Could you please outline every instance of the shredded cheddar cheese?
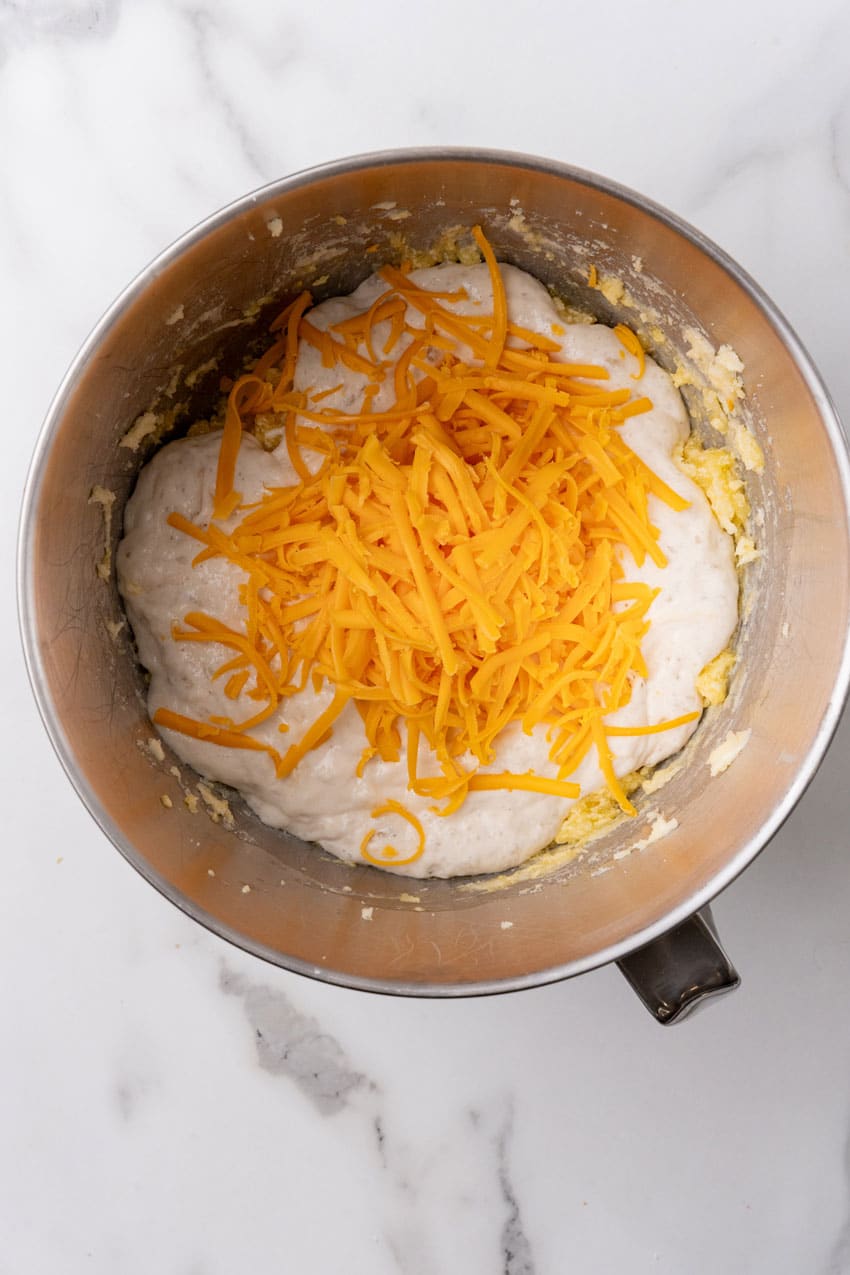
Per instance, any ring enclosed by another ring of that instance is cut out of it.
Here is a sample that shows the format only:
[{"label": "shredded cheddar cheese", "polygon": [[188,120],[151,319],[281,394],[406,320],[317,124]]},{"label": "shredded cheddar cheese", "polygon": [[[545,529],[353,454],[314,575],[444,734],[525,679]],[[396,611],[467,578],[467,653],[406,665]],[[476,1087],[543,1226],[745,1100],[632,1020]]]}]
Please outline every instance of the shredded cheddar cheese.
[{"label": "shredded cheddar cheese", "polygon": [[[469,793],[508,788],[576,798],[580,790],[568,777],[592,748],[620,809],[635,812],[615,771],[607,737],[671,730],[697,715],[645,727],[606,727],[606,718],[629,702],[633,679],[647,674],[640,648],[655,590],[625,581],[617,550],[625,545],[637,561],[666,562],[649,515],[649,494],[680,510],[687,506],[624,443],[617,426],[651,407],[649,399],[606,388],[606,370],[556,361],[556,344],[509,322],[504,284],[492,248],[478,227],[473,233],[493,283],[492,314],[463,315],[444,304],[466,297],[418,288],[406,268],[383,267],[384,290],[368,311],[321,330],[308,316],[311,297],[303,292],[273,322],[274,345],[229,391],[215,487],[214,521],[204,528],[173,512],[168,522],[200,544],[195,563],[218,556],[243,569],[244,631],[235,631],[213,616],[191,611],[171,633],[175,641],[217,643],[227,654],[218,670],[234,715],[200,722],[160,708],[153,719],[162,726],[218,745],[266,752],[281,779],[330,736],[338,716],[352,704],[363,722],[364,746],[357,775],[376,757],[406,765],[409,791],[435,801],[444,815],[458,809]],[[259,413],[284,414],[284,442],[299,482],[268,490],[258,505],[242,507],[234,484],[241,434]],[[326,368],[347,368],[365,378],[361,411],[341,413],[324,402],[333,392],[295,393],[292,380],[300,342],[313,346]],[[555,777],[491,771],[499,735],[510,723],[547,730]],[[279,749],[249,734],[307,685],[328,692],[326,707],[301,737]],[[388,844],[376,855],[367,832],[360,850],[367,862],[402,865],[422,855],[425,835],[416,817],[391,800],[371,813],[399,815],[417,831],[418,849],[407,859]],[[616,333],[643,375],[643,349],[635,335],[619,324]],[[395,400],[385,411],[372,411],[375,395],[388,384]],[[239,508],[239,520],[228,532],[221,527]]]},{"label": "shredded cheddar cheese", "polygon": [[645,370],[645,351],[637,335],[624,324],[620,323],[613,328],[614,333],[628,352],[634,356],[637,361],[637,371],[631,374],[634,379],[638,380],[642,378]]}]

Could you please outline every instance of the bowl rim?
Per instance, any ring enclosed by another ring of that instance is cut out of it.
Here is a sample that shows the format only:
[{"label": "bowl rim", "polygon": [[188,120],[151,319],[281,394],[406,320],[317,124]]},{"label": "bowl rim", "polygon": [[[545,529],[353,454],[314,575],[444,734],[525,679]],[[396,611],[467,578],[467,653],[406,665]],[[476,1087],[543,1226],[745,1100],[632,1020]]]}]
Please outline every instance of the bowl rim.
[{"label": "bowl rim", "polygon": [[267,183],[225,205],[187,230],[149,261],[111,303],[80,346],[52,398],[34,448],[23,491],[17,545],[17,589],[18,623],[26,668],[41,719],[57,757],[86,809],[114,846],[141,876],[195,922],[237,947],[276,966],[336,986],[391,995],[444,999],[518,991],[561,981],[618,960],[657,939],[709,903],[745,869],[776,834],[808,788],[835,733],[850,689],[850,630],[846,635],[833,689],[817,731],[785,795],[758,830],[711,879],[656,922],[584,958],[508,978],[441,984],[360,977],[303,961],[250,938],[191,901],[151,866],[107,813],[77,763],[51,697],[36,630],[33,585],[35,514],[39,503],[44,465],[66,408],[101,341],[156,277],[208,234],[260,204],[314,182],[366,169],[430,162],[509,166],[570,180],[642,210],[698,248],[738,284],[767,319],[790,354],[817,407],[830,442],[844,500],[847,531],[850,538],[850,458],[846,433],[825,383],[794,328],[757,282],[720,246],[687,221],[651,199],[611,179],[573,165],[520,152],[464,147],[414,147],[366,152],[308,167]]}]

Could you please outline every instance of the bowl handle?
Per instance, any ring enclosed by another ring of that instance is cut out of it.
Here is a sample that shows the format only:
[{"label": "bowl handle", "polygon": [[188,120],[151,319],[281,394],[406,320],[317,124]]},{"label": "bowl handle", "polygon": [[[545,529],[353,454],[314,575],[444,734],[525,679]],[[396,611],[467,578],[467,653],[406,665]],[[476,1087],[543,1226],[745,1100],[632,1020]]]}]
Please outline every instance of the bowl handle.
[{"label": "bowl handle", "polygon": [[646,1007],[660,1024],[669,1025],[679,1022],[711,998],[732,991],[740,985],[740,978],[719,942],[709,906],[707,906],[663,935],[617,962],[620,969]]}]

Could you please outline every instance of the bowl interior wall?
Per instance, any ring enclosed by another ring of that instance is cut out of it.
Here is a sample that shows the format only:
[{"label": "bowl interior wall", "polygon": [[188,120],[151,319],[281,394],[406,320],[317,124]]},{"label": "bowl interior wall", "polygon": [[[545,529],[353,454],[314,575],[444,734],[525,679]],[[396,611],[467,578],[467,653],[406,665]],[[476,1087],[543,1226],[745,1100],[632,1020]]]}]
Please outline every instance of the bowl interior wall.
[{"label": "bowl interior wall", "polygon": [[[155,269],[144,288],[133,288],[61,393],[33,492],[25,590],[41,697],[82,794],[126,856],[167,895],[219,932],[287,966],[350,982],[435,991],[540,978],[587,967],[603,953],[685,907],[751,857],[809,757],[835,698],[848,617],[847,514],[835,449],[818,392],[767,315],[739,280],[661,217],[584,179],[518,163],[426,159],[388,162],[281,183],[182,245]],[[110,544],[120,535],[121,509],[147,451],[118,446],[129,426],[152,406],[179,430],[211,408],[220,374],[234,371],[271,310],[306,285],[321,297],[351,290],[383,259],[398,257],[402,244],[426,249],[448,228],[482,223],[501,258],[529,270],[571,302],[654,331],[659,360],[670,364],[685,353],[684,329],[699,327],[714,344],[729,343],[744,360],[751,422],[767,454],[765,477],[753,483],[764,558],[751,572],[740,670],[728,703],[709,714],[690,750],[690,764],[654,797],[642,799],[639,820],[604,837],[596,853],[537,882],[519,876],[488,892],[457,882],[411,882],[366,868],[351,868],[264,826],[239,808],[233,830],[187,810],[171,756],[157,764],[144,745],[151,733],[126,630],[115,639],[106,626],[122,616],[115,586],[95,575],[104,550],[103,508],[88,501],[96,485],[115,493]],[[711,781],[707,755],[730,729],[752,731],[749,744],[728,772]],[[613,851],[645,836],[651,809],[678,820],[677,830],[645,851],[611,863]],[[586,284],[589,263],[624,280],[634,306],[614,308]],[[190,387],[185,379],[213,357],[218,363]],[[375,908],[371,923],[361,918],[364,903]]]}]

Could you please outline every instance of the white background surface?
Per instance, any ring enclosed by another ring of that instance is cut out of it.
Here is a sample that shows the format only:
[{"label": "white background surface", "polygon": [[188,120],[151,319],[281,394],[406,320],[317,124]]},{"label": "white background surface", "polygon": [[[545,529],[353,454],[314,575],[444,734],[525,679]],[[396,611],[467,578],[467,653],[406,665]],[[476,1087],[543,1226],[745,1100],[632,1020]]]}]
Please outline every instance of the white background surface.
[{"label": "white background surface", "polygon": [[445,1004],[385,1000],[309,983],[240,954],[192,924],[137,877],[89,820],[52,754],[30,698],[12,615],[17,509],[30,453],[53,390],[84,335],[123,285],[183,229],[239,194],[295,169],[358,151],[413,144],[468,144],[524,150],[591,168],[663,202],[717,240],[771,292],[810,349],[846,418],[850,418],[847,305],[850,283],[850,12],[843,0],[767,3],[611,0],[606,5],[445,3],[422,5],[163,0],[6,0],[0,6],[0,341],[4,387],[4,460],[0,463],[6,812],[0,908],[0,1272],[195,1275],[276,1271],[430,1275],[613,1273],[842,1275],[850,1270],[850,1013],[849,729],[845,726],[800,808],[761,858],[715,905],[716,921],[744,980],[741,991],[676,1029],[657,1028],[613,969],[514,997]]}]

